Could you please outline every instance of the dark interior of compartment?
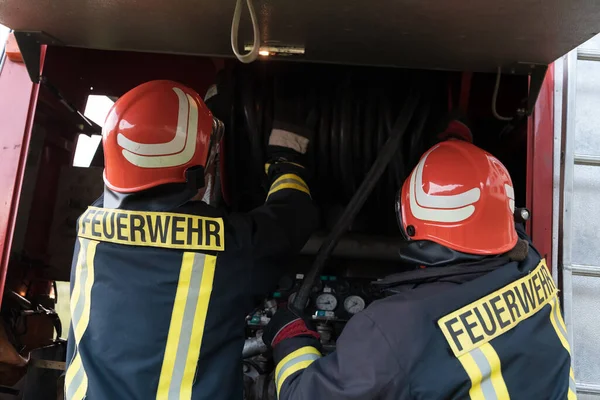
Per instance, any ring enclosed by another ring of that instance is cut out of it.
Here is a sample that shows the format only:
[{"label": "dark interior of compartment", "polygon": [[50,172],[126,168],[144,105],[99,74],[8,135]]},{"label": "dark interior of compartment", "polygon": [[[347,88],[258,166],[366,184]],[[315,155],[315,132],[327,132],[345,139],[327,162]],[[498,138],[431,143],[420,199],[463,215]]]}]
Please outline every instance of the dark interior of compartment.
[{"label": "dark interior of compartment", "polygon": [[[492,94],[496,79],[494,74],[468,74],[449,72],[310,64],[296,64],[276,62],[259,62],[249,66],[236,65],[222,80],[230,83],[231,108],[217,116],[226,122],[224,198],[231,209],[241,211],[250,209],[263,202],[267,188],[263,166],[266,161],[266,147],[273,120],[273,107],[277,99],[274,88],[282,80],[292,80],[303,74],[310,76],[300,94],[301,101],[314,106],[319,118],[308,160],[313,172],[312,187],[313,196],[323,213],[323,230],[329,230],[362,181],[384,143],[392,133],[394,122],[405,110],[407,103],[417,98],[417,105],[394,158],[386,170],[351,228],[355,232],[392,235],[398,234],[395,220],[394,201],[398,190],[425,150],[437,141],[437,135],[450,115],[459,115],[472,127],[475,143],[499,157],[511,171],[517,192],[517,204],[525,205],[526,130],[524,123],[511,126],[494,118],[491,112]],[[509,76],[504,78],[498,98],[497,110],[500,115],[512,116],[527,98],[527,76]]]},{"label": "dark interior of compartment", "polygon": [[[398,234],[393,205],[398,188],[425,150],[434,143],[441,124],[448,113],[462,110],[472,129],[475,143],[498,157],[509,169],[514,181],[518,206],[525,206],[527,142],[526,117],[513,124],[495,119],[491,112],[492,96],[496,80],[496,74],[432,71],[283,62],[256,62],[250,65],[198,57],[103,51],[68,48],[49,48],[44,69],[48,81],[76,108],[82,111],[89,94],[105,95],[115,98],[144,81],[155,79],[173,79],[188,85],[203,95],[216,78],[216,70],[225,66],[219,78],[230,98],[215,114],[226,123],[226,137],[222,156],[223,168],[223,205],[231,211],[245,211],[262,203],[267,192],[263,165],[266,160],[266,145],[272,122],[274,87],[278,80],[310,75],[300,97],[314,106],[320,116],[310,159],[314,172],[312,183],[313,195],[322,212],[321,236],[329,230],[357,188],[408,101],[418,96],[418,103],[395,159],[386,171],[351,228],[352,234],[359,238],[346,244],[348,249],[361,249],[361,244],[380,243],[383,236],[395,238]],[[24,268],[35,269],[34,275],[48,279],[68,280],[72,250],[75,239],[74,220],[101,191],[101,149],[95,161],[99,168],[71,168],[77,135],[81,132],[81,121],[64,107],[47,88],[42,87],[36,114],[30,154],[15,237],[16,243],[9,273],[21,279]],[[512,117],[526,100],[528,93],[528,76],[507,74],[502,76],[497,102],[498,114]],[[318,246],[318,240],[304,254],[310,257]]]}]

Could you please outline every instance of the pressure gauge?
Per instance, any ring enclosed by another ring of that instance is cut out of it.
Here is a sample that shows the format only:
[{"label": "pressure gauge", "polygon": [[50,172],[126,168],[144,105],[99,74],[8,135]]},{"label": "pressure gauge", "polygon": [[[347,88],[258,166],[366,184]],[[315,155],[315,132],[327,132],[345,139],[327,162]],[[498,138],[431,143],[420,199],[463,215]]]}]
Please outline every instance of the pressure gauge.
[{"label": "pressure gauge", "polygon": [[333,294],[329,293],[324,293],[320,295],[319,295],[316,300],[316,305],[318,310],[327,311],[333,311],[337,306],[337,299]]},{"label": "pressure gauge", "polygon": [[361,311],[365,309],[365,303],[364,299],[359,296],[355,295],[352,295],[347,297],[344,301],[344,309],[349,313],[354,315]]}]

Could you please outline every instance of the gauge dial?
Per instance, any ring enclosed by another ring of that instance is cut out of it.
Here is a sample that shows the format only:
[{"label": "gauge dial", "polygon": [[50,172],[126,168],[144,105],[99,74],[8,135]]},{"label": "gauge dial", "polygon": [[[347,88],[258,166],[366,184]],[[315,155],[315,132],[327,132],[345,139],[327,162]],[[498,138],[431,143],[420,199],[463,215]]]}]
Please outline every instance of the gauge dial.
[{"label": "gauge dial", "polygon": [[337,299],[333,294],[327,293],[322,293],[324,294],[319,295],[316,300],[316,305],[318,310],[327,311],[333,311],[337,306]]},{"label": "gauge dial", "polygon": [[365,309],[365,303],[364,299],[359,296],[353,295],[351,295],[344,300],[344,309],[349,313],[354,315],[355,314]]}]

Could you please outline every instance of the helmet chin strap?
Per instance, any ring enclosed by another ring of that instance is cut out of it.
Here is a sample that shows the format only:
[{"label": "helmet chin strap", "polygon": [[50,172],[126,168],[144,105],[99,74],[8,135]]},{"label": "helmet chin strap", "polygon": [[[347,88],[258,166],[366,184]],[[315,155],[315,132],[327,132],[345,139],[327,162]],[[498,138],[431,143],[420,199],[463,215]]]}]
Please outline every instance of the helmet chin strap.
[{"label": "helmet chin strap", "polygon": [[213,195],[215,183],[214,178],[214,174],[207,172],[205,175],[205,181],[206,183],[203,189],[198,192],[202,194],[201,199],[202,201],[210,205],[214,202],[214,197]]}]

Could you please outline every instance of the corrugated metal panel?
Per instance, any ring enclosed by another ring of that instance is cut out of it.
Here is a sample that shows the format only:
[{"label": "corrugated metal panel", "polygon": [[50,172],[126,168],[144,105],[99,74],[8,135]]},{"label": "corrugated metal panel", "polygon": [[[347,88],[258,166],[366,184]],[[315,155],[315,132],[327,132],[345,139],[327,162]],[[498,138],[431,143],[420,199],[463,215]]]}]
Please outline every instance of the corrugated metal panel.
[{"label": "corrugated metal panel", "polygon": [[559,262],[563,298],[565,306],[565,317],[570,333],[573,352],[574,366],[580,399],[600,399],[600,313],[600,111],[600,35],[565,57],[562,85],[564,92],[562,108],[563,126],[562,144],[563,154],[562,184],[563,198],[561,210],[562,226],[557,227],[560,232],[562,256]]}]

